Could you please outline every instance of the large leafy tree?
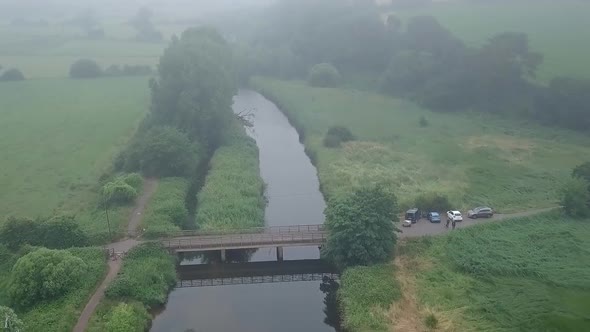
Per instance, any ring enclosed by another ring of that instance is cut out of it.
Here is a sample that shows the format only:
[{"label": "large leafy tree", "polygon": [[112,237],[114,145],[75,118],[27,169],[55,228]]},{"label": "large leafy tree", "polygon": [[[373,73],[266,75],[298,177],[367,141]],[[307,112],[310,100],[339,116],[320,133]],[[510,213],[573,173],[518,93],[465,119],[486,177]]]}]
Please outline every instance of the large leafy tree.
[{"label": "large leafy tree", "polygon": [[207,147],[214,147],[218,145],[222,137],[222,133],[226,126],[230,123],[232,99],[236,91],[235,76],[231,49],[219,33],[209,28],[193,28],[185,31],[180,38],[174,38],[160,60],[157,79],[151,82],[152,98],[151,120],[153,123],[173,126],[188,134],[191,139],[199,141]]},{"label": "large leafy tree", "polygon": [[386,261],[391,257],[397,238],[396,234],[397,230],[393,223],[396,212],[396,197],[392,193],[386,192],[382,187],[377,186],[358,189],[348,196],[330,201],[326,210],[326,223],[329,233],[327,244],[324,250],[324,254],[340,266],[369,265]]},{"label": "large leafy tree", "polygon": [[76,257],[67,251],[41,248],[30,253],[18,259],[13,268],[10,277],[9,295],[14,305],[19,308],[27,308],[39,302],[46,300],[52,300],[60,297],[64,295],[71,289],[77,286],[87,269],[87,265],[80,258]]}]

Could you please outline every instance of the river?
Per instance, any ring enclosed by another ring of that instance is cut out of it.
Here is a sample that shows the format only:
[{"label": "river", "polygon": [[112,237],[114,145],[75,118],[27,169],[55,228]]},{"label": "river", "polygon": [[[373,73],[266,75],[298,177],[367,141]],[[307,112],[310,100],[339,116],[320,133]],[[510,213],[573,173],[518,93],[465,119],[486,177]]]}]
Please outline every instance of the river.
[{"label": "river", "polygon": [[[156,332],[184,331],[209,332],[241,331],[248,332],[301,331],[314,332],[335,331],[338,321],[335,299],[337,282],[325,280],[215,286],[191,288],[177,288],[171,292],[166,306],[154,319],[151,331]],[[259,149],[260,173],[267,186],[266,191],[268,202],[265,213],[266,226],[277,226],[324,223],[325,202],[320,192],[316,170],[305,153],[298,134],[281,111],[271,102],[256,92],[249,90],[241,90],[234,100],[234,113],[252,113],[253,127],[248,129],[249,133],[256,141]],[[319,258],[319,249],[315,247],[284,248],[284,262],[281,266],[289,267],[289,261],[300,264]],[[275,249],[261,249],[250,256],[249,262],[270,262],[260,264],[267,265],[276,260]],[[178,270],[189,269],[186,264],[201,263],[202,259],[186,259]],[[218,264],[212,264],[211,270],[219,268]],[[209,265],[200,267],[209,269]]]}]

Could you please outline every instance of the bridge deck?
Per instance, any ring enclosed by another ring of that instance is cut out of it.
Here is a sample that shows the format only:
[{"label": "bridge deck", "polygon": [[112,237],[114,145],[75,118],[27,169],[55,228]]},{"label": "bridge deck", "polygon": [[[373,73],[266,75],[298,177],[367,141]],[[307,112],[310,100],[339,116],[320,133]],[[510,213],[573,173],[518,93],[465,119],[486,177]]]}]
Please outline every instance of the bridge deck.
[{"label": "bridge deck", "polygon": [[327,231],[324,230],[323,225],[300,225],[302,226],[274,227],[245,230],[241,233],[236,232],[216,234],[209,232],[199,234],[198,232],[184,233],[177,237],[160,240],[164,247],[179,252],[237,249],[247,249],[271,247],[278,247],[301,246],[320,245],[324,244],[327,239]]}]

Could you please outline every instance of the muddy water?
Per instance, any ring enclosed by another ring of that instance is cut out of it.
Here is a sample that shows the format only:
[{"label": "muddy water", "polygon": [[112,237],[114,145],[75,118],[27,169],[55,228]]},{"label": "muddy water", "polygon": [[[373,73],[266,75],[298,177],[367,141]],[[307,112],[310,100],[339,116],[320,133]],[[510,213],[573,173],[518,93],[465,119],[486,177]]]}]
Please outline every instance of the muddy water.
[{"label": "muddy water", "polygon": [[[177,288],[170,294],[167,306],[154,320],[151,332],[183,331],[223,332],[230,331],[258,332],[285,331],[335,331],[338,324],[337,311],[335,305],[335,291],[337,284],[325,279],[323,281],[301,281],[295,282],[216,286],[192,288]],[[297,133],[277,107],[255,91],[241,90],[234,100],[234,112],[251,113],[254,126],[248,130],[259,146],[261,175],[267,186],[266,194],[268,201],[265,216],[267,226],[311,224],[321,224],[324,220],[323,212],[325,204],[320,192],[316,170],[304,152]],[[302,260],[319,259],[318,247],[284,248],[285,270],[289,270],[289,262],[301,264]],[[250,262],[276,261],[275,249],[262,249],[248,256]],[[201,257],[183,262],[183,264],[191,264],[214,260],[215,252],[205,260]],[[224,266],[216,262],[210,270],[212,277]]]}]

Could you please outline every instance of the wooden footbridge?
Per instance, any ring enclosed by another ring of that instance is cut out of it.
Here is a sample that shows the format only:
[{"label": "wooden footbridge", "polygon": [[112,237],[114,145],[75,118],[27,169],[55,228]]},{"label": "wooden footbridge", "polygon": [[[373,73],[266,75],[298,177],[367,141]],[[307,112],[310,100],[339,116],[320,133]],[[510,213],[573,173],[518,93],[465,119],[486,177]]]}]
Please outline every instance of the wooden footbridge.
[{"label": "wooden footbridge", "polygon": [[220,250],[222,259],[224,261],[226,250],[239,249],[250,249],[267,248],[272,247],[277,248],[277,256],[278,260],[282,260],[282,253],[283,247],[306,246],[322,246],[327,241],[327,232],[323,225],[296,225],[294,226],[280,226],[222,231],[184,231],[176,234],[172,237],[159,239],[163,246],[171,251],[178,252],[186,252],[209,251]]}]

